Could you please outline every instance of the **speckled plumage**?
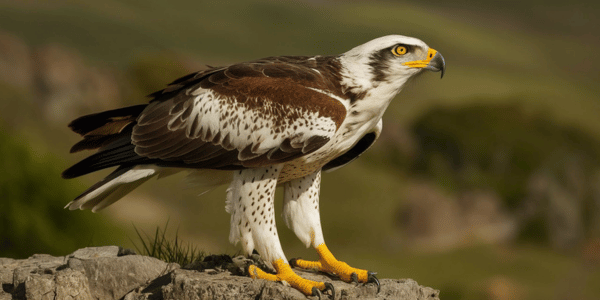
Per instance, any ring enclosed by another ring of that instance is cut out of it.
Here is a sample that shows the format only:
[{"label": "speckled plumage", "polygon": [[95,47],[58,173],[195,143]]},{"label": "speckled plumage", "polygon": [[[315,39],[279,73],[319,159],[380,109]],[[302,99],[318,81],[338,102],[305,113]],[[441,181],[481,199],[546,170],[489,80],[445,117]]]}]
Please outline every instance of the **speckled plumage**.
[{"label": "speckled plumage", "polygon": [[[116,170],[67,205],[71,209],[101,209],[113,203],[143,182],[155,176],[162,176],[183,170],[191,170],[200,184],[207,188],[228,183],[226,207],[231,216],[230,242],[240,242],[246,254],[258,251],[267,264],[274,266],[281,273],[273,277],[253,267],[251,276],[287,281],[306,294],[327,288],[325,284],[309,282],[297,277],[290,269],[280,244],[275,224],[274,203],[275,190],[278,185],[284,188],[283,214],[285,222],[305,245],[314,247],[320,255],[320,262],[301,262],[339,275],[343,280],[349,280],[358,273],[358,280],[364,282],[373,276],[363,270],[352,268],[334,258],[325,245],[319,215],[319,194],[322,170],[334,170],[355,159],[375,142],[382,129],[382,116],[388,105],[409,79],[425,69],[443,72],[445,67],[442,57],[420,40],[402,36],[386,36],[366,43],[337,56],[292,56],[272,57],[205,70],[177,79],[164,89],[152,94],[150,103],[84,116],[73,121],[69,126],[84,138],[70,150],[74,152],[89,149],[99,149],[96,153],[63,172],[63,177],[72,178],[102,169],[117,166]],[[405,55],[397,55],[397,47],[403,47]]]}]

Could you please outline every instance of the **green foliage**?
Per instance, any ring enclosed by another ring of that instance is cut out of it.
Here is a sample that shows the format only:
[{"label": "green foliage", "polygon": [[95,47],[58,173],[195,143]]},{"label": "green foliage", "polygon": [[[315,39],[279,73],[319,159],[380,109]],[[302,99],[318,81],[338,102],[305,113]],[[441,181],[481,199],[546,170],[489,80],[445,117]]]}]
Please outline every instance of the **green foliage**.
[{"label": "green foliage", "polygon": [[[548,225],[553,221],[548,213],[550,205],[544,202],[536,204],[536,208],[524,208],[533,203],[525,199],[538,199],[559,189],[567,192],[573,200],[582,204],[575,213],[582,219],[584,234],[591,237],[597,234],[598,211],[593,209],[595,201],[592,191],[600,171],[600,142],[590,134],[577,128],[559,123],[546,115],[527,113],[517,104],[475,105],[453,108],[436,108],[425,114],[412,125],[412,132],[416,138],[419,151],[409,171],[415,175],[427,178],[455,193],[476,189],[494,190],[504,202],[505,206],[520,218],[519,237],[522,241],[539,244],[546,244],[552,240],[553,233]],[[532,189],[536,178],[548,178],[550,187],[543,190]]]},{"label": "green foliage", "polygon": [[170,240],[166,235],[168,225],[168,221],[163,228],[157,227],[153,236],[150,236],[144,232],[140,232],[136,227],[135,230],[141,243],[141,246],[132,241],[139,253],[159,259],[169,263],[177,263],[183,267],[197,261],[201,261],[206,255],[203,251],[197,249],[194,245],[182,242],[178,235],[178,231],[176,231],[174,239]]},{"label": "green foliage", "polygon": [[446,109],[438,108],[432,110],[417,120],[411,128],[418,140],[420,151],[413,168],[414,172],[428,175],[452,190],[462,190],[472,188],[490,188],[497,191],[506,201],[507,206],[514,209],[525,196],[527,181],[534,172],[543,171],[558,173],[561,167],[573,157],[577,158],[589,173],[597,169],[600,161],[600,145],[598,141],[582,130],[557,123],[547,116],[540,114],[527,114],[518,105],[505,104],[501,105],[476,105]]},{"label": "green foliage", "polygon": [[64,205],[78,194],[60,176],[61,169],[57,166],[57,159],[45,152],[40,152],[26,146],[15,136],[11,136],[5,131],[0,129],[0,203],[0,257],[24,258],[36,253],[46,253],[54,255],[64,255],[73,251],[80,247],[91,246],[97,242],[115,239],[117,236],[106,236],[106,233],[111,232],[111,227],[105,223],[101,217],[87,212],[73,212],[63,209]]}]

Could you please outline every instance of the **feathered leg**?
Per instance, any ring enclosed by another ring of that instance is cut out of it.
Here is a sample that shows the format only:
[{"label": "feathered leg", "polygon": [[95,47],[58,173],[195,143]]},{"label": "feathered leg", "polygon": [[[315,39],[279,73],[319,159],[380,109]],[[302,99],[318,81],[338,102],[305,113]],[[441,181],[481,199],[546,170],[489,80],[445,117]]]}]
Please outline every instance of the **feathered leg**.
[{"label": "feathered leg", "polygon": [[240,241],[246,255],[250,255],[255,248],[267,264],[274,268],[278,272],[274,275],[265,272],[253,264],[248,270],[251,277],[275,281],[285,281],[306,295],[316,295],[321,291],[330,288],[331,284],[306,280],[294,273],[287,261],[280,244],[274,218],[274,196],[281,165],[269,167],[243,170],[234,172],[233,180],[229,187],[227,195],[227,210],[231,215],[231,224],[230,241],[235,244]]},{"label": "feathered leg", "polygon": [[319,207],[319,196],[321,176],[321,171],[285,183],[283,215],[287,226],[295,232],[298,237],[307,247],[311,246],[315,248],[319,257],[319,261],[307,261],[299,259],[291,259],[290,265],[306,269],[315,269],[320,271],[337,275],[344,281],[349,282],[353,281],[358,282],[375,282],[379,286],[375,273],[366,270],[354,268],[345,263],[336,259],[328,249],[325,244],[320,222]]}]

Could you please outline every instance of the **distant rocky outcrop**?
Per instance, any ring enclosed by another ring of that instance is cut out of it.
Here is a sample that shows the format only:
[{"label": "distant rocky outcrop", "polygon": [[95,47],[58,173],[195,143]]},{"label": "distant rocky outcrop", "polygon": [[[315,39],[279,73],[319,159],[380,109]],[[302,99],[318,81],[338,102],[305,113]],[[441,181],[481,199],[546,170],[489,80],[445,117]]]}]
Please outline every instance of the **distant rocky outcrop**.
[{"label": "distant rocky outcrop", "polygon": [[31,50],[27,44],[17,37],[4,31],[0,31],[0,82],[16,86],[20,88],[30,88],[33,86],[34,76],[34,69]]},{"label": "distant rocky outcrop", "polygon": [[57,123],[61,123],[74,118],[81,114],[92,113],[97,111],[110,109],[115,107],[121,99],[121,92],[114,71],[107,68],[96,67],[86,63],[84,58],[76,51],[57,44],[51,44],[36,48],[32,56],[35,77],[35,90],[37,98],[43,108],[43,115],[49,120]]},{"label": "distant rocky outcrop", "polygon": [[61,123],[76,117],[81,114],[114,108],[121,99],[121,91],[114,70],[104,67],[91,66],[77,51],[58,44],[53,44],[30,47],[18,37],[0,30],[0,84],[6,84],[28,92],[41,109],[44,117],[52,122]]},{"label": "distant rocky outcrop", "polygon": [[[0,300],[19,299],[119,299],[127,300],[154,299],[305,299],[301,293],[283,283],[252,279],[243,275],[246,266],[251,260],[226,256],[208,256],[202,261],[183,268],[176,264],[170,264],[148,256],[136,255],[133,251],[114,246],[79,249],[70,255],[58,257],[38,253],[27,259],[19,260],[7,258],[0,258]],[[296,270],[302,276],[308,279],[331,282],[336,289],[336,299],[438,299],[439,291],[418,285],[413,279],[381,279],[381,289],[378,294],[375,284],[350,284],[330,278],[326,275]]]},{"label": "distant rocky outcrop", "polygon": [[468,190],[457,195],[446,193],[440,188],[430,183],[414,181],[409,183],[410,187],[406,196],[407,202],[398,212],[397,219],[398,235],[395,240],[403,242],[405,247],[421,251],[444,251],[479,243],[500,244],[514,240],[517,230],[517,220],[502,207],[502,201],[495,192],[487,190]]}]

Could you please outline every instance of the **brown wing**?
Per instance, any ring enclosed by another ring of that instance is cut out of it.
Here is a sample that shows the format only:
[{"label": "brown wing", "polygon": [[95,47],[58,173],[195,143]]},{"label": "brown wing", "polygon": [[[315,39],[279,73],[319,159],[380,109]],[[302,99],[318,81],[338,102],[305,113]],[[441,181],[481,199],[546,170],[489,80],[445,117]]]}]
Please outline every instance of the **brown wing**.
[{"label": "brown wing", "polygon": [[277,57],[214,69],[186,76],[172,83],[169,87],[152,95],[154,98],[138,118],[132,134],[132,141],[138,155],[160,161],[159,164],[203,168],[232,169],[261,166],[284,162],[311,153],[327,143],[345,118],[347,109],[339,100],[344,97],[337,85],[339,81],[335,72],[337,61],[334,57]]}]

